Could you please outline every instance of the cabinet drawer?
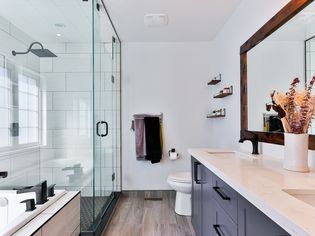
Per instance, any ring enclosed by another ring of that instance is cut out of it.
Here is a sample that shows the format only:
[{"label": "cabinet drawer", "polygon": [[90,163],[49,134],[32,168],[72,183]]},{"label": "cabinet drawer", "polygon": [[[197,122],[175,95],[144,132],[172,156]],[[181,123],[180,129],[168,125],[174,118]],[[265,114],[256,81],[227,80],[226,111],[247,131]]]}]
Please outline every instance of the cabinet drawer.
[{"label": "cabinet drawer", "polygon": [[213,208],[211,220],[211,225],[210,229],[211,233],[209,234],[205,234],[203,235],[223,236],[237,236],[237,225],[216,201],[213,201]]},{"label": "cabinet drawer", "polygon": [[252,236],[250,235],[261,236],[291,236],[283,229],[267,216],[253,205],[244,198],[239,195],[238,204],[238,235],[242,236],[245,235]]},{"label": "cabinet drawer", "polygon": [[237,221],[237,204],[238,196],[237,192],[228,185],[218,177],[214,175],[213,175],[212,196],[222,207],[230,216],[236,223]]}]

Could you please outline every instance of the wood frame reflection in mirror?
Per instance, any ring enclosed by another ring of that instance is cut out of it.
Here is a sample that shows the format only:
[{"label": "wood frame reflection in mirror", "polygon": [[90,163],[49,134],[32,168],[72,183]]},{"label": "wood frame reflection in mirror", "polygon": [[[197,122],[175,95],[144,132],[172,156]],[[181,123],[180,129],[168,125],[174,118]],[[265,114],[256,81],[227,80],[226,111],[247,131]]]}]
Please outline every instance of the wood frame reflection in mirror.
[{"label": "wood frame reflection in mirror", "polygon": [[[240,80],[241,96],[241,125],[240,138],[242,139],[246,138],[254,132],[257,136],[259,141],[262,142],[283,145],[284,143],[284,133],[277,133],[254,131],[248,130],[248,91],[247,84],[248,80],[247,67],[247,52],[256,46],[274,32],[291,19],[298,13],[315,0],[292,0],[284,7],[241,46],[240,50],[241,82]],[[315,150],[315,135],[309,135],[309,149]]]}]

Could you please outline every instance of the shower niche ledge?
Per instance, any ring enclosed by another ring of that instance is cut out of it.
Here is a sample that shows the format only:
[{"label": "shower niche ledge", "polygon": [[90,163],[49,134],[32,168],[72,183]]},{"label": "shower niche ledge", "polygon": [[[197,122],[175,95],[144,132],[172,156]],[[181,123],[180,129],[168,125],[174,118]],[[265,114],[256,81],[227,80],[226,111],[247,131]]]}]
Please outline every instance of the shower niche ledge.
[{"label": "shower niche ledge", "polygon": [[37,236],[55,236],[59,235],[68,236],[76,236],[80,235],[80,192],[75,191],[67,192],[67,193],[44,211],[29,222],[12,235],[15,236],[28,236],[32,235]]}]

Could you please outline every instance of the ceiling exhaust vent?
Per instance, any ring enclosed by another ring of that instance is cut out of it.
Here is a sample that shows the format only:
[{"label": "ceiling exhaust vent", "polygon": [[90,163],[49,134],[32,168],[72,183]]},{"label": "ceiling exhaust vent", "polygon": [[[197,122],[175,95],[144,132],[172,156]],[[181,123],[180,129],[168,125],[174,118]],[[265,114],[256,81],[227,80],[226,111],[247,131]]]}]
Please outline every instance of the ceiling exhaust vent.
[{"label": "ceiling exhaust vent", "polygon": [[166,26],[168,23],[168,18],[166,14],[148,14],[144,16],[144,24],[148,27],[157,27]]}]

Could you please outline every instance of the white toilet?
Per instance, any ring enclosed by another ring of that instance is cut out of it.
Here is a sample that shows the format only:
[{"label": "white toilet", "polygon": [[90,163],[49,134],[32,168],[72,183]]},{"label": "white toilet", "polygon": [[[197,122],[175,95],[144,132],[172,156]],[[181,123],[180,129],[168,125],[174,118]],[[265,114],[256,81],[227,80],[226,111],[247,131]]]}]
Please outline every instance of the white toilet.
[{"label": "white toilet", "polygon": [[170,174],[167,179],[168,184],[176,191],[175,210],[176,214],[187,216],[191,216],[191,196],[192,182],[191,173],[189,172],[178,172],[176,173]]}]

